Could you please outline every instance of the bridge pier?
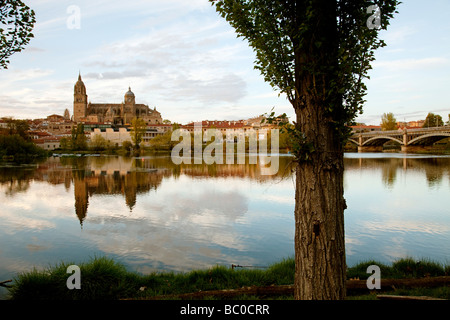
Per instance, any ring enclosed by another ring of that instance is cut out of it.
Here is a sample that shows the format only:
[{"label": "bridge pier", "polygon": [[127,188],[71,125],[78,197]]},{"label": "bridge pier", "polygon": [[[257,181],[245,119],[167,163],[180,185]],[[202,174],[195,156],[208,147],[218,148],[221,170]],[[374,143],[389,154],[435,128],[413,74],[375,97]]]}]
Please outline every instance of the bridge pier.
[{"label": "bridge pier", "polygon": [[358,152],[382,152],[383,150],[383,146],[358,146]]},{"label": "bridge pier", "polygon": [[402,145],[401,148],[401,152],[406,153],[414,153],[418,152],[431,151],[433,147],[434,146],[429,146],[411,145]]}]

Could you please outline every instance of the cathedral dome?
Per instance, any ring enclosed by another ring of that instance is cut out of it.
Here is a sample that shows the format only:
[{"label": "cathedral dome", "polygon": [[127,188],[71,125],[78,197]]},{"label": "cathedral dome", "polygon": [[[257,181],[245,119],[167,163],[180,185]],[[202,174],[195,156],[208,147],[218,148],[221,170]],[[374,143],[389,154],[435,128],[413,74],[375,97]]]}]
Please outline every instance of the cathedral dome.
[{"label": "cathedral dome", "polygon": [[126,93],[125,96],[128,97],[134,97],[135,96],[133,92],[132,93],[130,86],[129,89]]}]

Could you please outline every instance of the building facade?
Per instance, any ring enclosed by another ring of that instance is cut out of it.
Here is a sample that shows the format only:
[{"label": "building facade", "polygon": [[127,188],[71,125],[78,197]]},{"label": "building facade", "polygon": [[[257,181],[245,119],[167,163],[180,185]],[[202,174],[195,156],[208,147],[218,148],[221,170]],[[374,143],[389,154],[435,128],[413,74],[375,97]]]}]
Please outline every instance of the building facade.
[{"label": "building facade", "polygon": [[92,103],[88,101],[88,97],[85,86],[79,73],[78,81],[74,85],[73,119],[76,122],[87,122],[108,123],[116,125],[129,125],[134,117],[141,118],[149,125],[152,124],[161,124],[163,120],[160,113],[155,109],[150,109],[148,105],[142,104],[136,104],[134,93],[129,89],[124,96],[124,100],[120,103]]}]

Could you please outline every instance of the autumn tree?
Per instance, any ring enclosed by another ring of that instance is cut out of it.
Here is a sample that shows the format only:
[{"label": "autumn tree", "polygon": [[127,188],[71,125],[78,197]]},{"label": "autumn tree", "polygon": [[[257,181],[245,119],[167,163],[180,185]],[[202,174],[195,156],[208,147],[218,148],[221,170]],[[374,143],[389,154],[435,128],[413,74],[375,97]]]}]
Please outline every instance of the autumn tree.
[{"label": "autumn tree", "polygon": [[7,134],[11,135],[15,135],[16,134],[22,137],[24,140],[29,141],[30,139],[29,135],[29,131],[30,127],[27,120],[23,120],[10,118],[3,118],[6,123]]},{"label": "autumn tree", "polygon": [[102,135],[98,134],[93,134],[95,135],[91,135],[91,137],[90,148],[95,151],[103,151],[110,147],[110,142],[103,137]]},{"label": "autumn tree", "polygon": [[382,115],[381,122],[381,129],[384,131],[392,130],[396,130],[398,128],[397,123],[397,121],[393,113],[385,113]]},{"label": "autumn tree", "polygon": [[36,21],[34,11],[27,6],[23,1],[17,0],[2,0],[0,3],[0,68],[7,69],[7,65],[9,64],[9,57],[14,53],[22,51],[24,48],[30,41],[33,37],[32,30]]},{"label": "autumn tree", "polygon": [[72,148],[71,144],[72,140],[66,137],[64,137],[60,139],[60,148],[63,150],[71,150]]},{"label": "autumn tree", "polygon": [[[166,131],[164,134],[159,134],[150,140],[150,146],[155,149],[166,150],[172,150],[177,143],[176,141],[172,141],[172,135],[173,131],[177,130],[180,128],[180,124],[176,123],[173,123],[172,126],[171,130]],[[191,140],[192,142],[193,145],[193,136]]]},{"label": "autumn tree", "polygon": [[136,117],[132,120],[131,124],[130,133],[131,139],[134,145],[134,147],[138,149],[140,147],[140,143],[142,142],[143,135],[145,134],[146,130],[146,125],[145,121],[141,118]]},{"label": "autumn tree", "polygon": [[443,126],[444,124],[442,117],[433,113],[428,113],[428,114],[423,125],[423,128],[434,127]]},{"label": "autumn tree", "polygon": [[132,149],[133,145],[131,141],[127,140],[122,143],[122,149],[124,150],[128,153],[133,150]]},{"label": "autumn tree", "polygon": [[84,125],[79,123],[75,128],[75,126],[72,128],[71,135],[70,143],[68,144],[72,150],[86,150],[87,148],[87,138],[84,131]]},{"label": "autumn tree", "polygon": [[381,0],[376,2],[357,0],[210,0],[220,14],[235,30],[238,36],[246,39],[256,54],[255,67],[272,87],[285,95],[292,105],[296,115],[295,126],[291,133],[296,164],[295,217],[295,299],[343,299],[345,295],[346,262],[345,258],[344,213],[346,206],[343,187],[343,147],[350,133],[349,125],[362,110],[366,88],[364,82],[374,57],[374,51],[386,44],[378,37],[380,29],[386,29],[398,5],[397,0]]}]

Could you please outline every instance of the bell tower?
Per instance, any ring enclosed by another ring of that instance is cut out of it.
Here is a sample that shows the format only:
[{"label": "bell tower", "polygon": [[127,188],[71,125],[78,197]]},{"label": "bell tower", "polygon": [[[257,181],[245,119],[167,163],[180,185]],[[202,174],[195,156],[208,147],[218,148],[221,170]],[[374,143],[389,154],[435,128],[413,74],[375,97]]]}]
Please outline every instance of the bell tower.
[{"label": "bell tower", "polygon": [[130,86],[128,92],[125,93],[124,100],[123,109],[122,114],[124,119],[124,123],[127,124],[131,123],[131,121],[136,115],[135,95],[134,94],[131,90]]},{"label": "bell tower", "polygon": [[73,117],[75,122],[77,122],[81,120],[79,119],[86,117],[87,109],[87,98],[86,89],[81,77],[80,73],[78,79],[74,87],[74,94]]}]

